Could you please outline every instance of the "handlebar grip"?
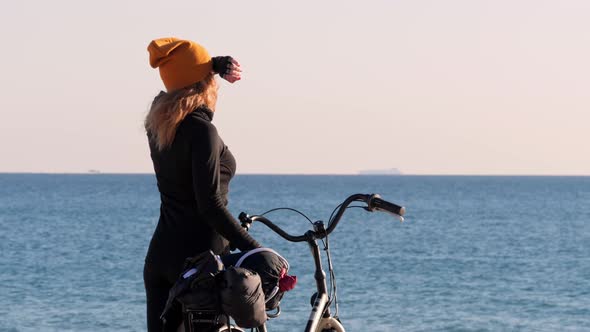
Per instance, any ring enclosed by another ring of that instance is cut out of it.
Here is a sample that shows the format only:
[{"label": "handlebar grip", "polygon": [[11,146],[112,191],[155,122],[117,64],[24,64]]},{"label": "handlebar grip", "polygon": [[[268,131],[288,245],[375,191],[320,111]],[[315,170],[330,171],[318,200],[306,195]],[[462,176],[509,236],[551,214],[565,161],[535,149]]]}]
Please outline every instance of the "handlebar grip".
[{"label": "handlebar grip", "polygon": [[405,213],[405,208],[396,204],[386,201],[375,195],[371,200],[370,202],[371,208],[378,209],[376,210],[381,210],[392,213],[396,215],[403,216]]}]

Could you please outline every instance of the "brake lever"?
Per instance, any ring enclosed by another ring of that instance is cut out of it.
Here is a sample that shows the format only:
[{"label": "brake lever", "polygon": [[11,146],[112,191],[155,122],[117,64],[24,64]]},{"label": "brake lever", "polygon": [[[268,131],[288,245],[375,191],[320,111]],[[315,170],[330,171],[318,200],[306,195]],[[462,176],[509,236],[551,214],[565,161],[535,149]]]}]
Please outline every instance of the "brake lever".
[{"label": "brake lever", "polygon": [[404,217],[397,214],[391,213],[387,211],[383,211],[388,213],[390,214],[396,218],[401,222],[399,223],[403,223],[405,221]]},{"label": "brake lever", "polygon": [[241,226],[248,232],[253,222],[250,216],[244,212],[241,212],[238,217],[241,223]]}]

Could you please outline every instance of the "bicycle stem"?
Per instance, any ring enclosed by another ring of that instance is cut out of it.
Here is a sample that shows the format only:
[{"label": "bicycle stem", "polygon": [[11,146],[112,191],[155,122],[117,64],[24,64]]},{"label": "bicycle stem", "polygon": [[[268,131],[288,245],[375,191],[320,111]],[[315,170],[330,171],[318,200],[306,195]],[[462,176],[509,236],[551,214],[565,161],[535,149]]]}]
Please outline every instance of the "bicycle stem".
[{"label": "bicycle stem", "polygon": [[[315,269],[314,278],[316,282],[317,292],[318,290],[318,296],[322,294],[327,294],[326,274],[325,273],[322,266],[320,250],[315,238],[311,232],[308,232],[310,236],[309,236],[307,241],[311,251],[314,261],[315,265]],[[329,315],[329,308],[327,311]]]}]

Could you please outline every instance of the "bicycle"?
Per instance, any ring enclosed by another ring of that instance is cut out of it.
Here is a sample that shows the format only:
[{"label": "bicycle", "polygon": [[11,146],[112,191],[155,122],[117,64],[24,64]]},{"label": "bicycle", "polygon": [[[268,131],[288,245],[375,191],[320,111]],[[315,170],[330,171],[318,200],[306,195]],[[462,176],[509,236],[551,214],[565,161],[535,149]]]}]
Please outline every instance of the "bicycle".
[{"label": "bicycle", "polygon": [[[346,209],[354,207],[363,208],[369,212],[378,211],[390,213],[402,222],[405,208],[384,200],[378,194],[355,194],[350,196],[334,209],[330,217],[326,228],[322,220],[314,222],[302,213],[292,208],[279,208],[270,210],[260,215],[249,215],[243,212],[238,216],[242,226],[248,231],[255,221],[261,222],[283,238],[291,242],[307,242],[311,250],[315,266],[314,276],[317,288],[311,299],[312,309],[304,332],[345,332],[344,328],[338,317],[338,307],[336,283],[330,255],[328,237],[335,229],[342,217]],[[180,325],[176,331],[181,332],[195,332],[199,331],[218,332],[246,332],[241,328],[230,324],[230,319],[226,314],[212,310],[203,310],[203,308],[187,308],[185,321]],[[312,223],[314,230],[309,230],[302,235],[296,236],[288,233],[263,215],[278,210],[290,210],[299,213]],[[324,248],[326,252],[331,285],[331,292],[329,295],[326,280],[326,275],[322,266],[320,248],[317,241],[325,239]],[[267,313],[269,319],[278,317],[282,313],[279,305],[274,313]],[[259,332],[267,332],[266,323],[259,327],[251,330]],[[367,206],[349,206],[354,202],[364,202]],[[335,307],[335,314],[331,313],[330,308],[333,303]]]},{"label": "bicycle", "polygon": [[[355,194],[350,196],[334,210],[328,222],[327,229],[322,221],[313,222],[299,211],[289,208],[280,208],[271,210],[259,215],[249,215],[243,212],[238,216],[243,228],[249,229],[255,221],[261,222],[283,238],[291,242],[307,242],[311,250],[315,266],[314,276],[317,290],[312,296],[312,309],[304,332],[345,332],[344,328],[338,317],[338,308],[335,279],[329,248],[328,236],[334,231],[346,209],[353,207],[360,207],[370,212],[379,211],[390,213],[403,222],[403,216],[405,212],[405,208],[396,204],[386,201],[376,194]],[[292,210],[306,217],[313,225],[313,230],[309,230],[302,235],[296,236],[288,233],[263,215],[280,209]],[[317,241],[326,239],[324,243],[327,259],[332,291],[329,297],[326,280],[326,275],[322,266],[320,248]],[[354,202],[364,202],[367,206],[349,206]],[[269,318],[277,318],[280,313],[280,306],[274,315],[269,315]],[[264,325],[255,330],[259,332],[266,332],[266,326]],[[333,302],[335,306],[335,314],[331,313],[330,308]]]}]

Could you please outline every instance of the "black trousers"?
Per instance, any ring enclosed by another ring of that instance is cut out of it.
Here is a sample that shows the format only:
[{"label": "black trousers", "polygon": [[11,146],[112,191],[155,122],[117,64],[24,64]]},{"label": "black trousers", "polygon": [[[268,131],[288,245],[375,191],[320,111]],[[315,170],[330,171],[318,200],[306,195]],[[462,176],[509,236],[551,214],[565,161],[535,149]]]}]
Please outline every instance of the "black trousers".
[{"label": "black trousers", "polygon": [[176,269],[165,265],[168,264],[159,264],[152,262],[146,260],[143,273],[144,283],[146,291],[147,303],[147,328],[148,332],[159,332],[163,331],[163,324],[160,317],[167,301],[169,291],[177,280],[181,270],[180,264]]}]

